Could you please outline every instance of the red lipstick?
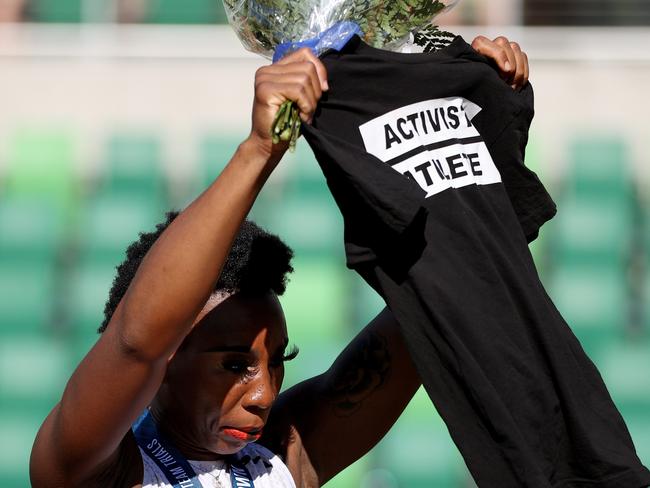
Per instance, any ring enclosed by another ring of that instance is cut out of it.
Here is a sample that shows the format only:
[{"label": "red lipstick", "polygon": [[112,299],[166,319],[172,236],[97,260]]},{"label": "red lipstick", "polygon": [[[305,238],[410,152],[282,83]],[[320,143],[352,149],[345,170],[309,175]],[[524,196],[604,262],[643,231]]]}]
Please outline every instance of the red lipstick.
[{"label": "red lipstick", "polygon": [[232,428],[224,428],[223,431],[225,434],[238,440],[248,442],[252,442],[256,441],[261,437],[262,433],[261,431],[254,433],[250,433],[243,430]]}]

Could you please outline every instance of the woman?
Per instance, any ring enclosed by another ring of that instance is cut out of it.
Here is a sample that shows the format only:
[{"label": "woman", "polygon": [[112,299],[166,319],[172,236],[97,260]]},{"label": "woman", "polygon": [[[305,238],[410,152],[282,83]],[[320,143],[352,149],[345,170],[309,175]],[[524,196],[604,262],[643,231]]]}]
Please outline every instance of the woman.
[{"label": "woman", "polygon": [[[220,177],[179,216],[173,215],[152,234],[146,234],[127,251],[127,261],[121,266],[106,309],[107,320],[102,335],[72,375],[61,398],[40,429],[33,448],[30,469],[33,487],[274,486],[320,487],[371,449],[388,431],[421,384],[390,313],[384,310],[355,338],[326,373],[306,381],[279,395],[284,374],[283,363],[296,355],[286,351],[289,340],[278,295],[282,294],[292,252],[277,239],[244,220],[261,188],[286,151],[286,145],[273,145],[269,135],[274,116],[285,99],[297,101],[303,122],[310,122],[322,93],[328,89],[325,67],[310,51],[302,50],[256,72],[251,134],[240,146]],[[517,45],[502,37],[492,41],[479,36],[472,45],[497,63],[504,79],[516,89],[528,81],[528,61]]]}]

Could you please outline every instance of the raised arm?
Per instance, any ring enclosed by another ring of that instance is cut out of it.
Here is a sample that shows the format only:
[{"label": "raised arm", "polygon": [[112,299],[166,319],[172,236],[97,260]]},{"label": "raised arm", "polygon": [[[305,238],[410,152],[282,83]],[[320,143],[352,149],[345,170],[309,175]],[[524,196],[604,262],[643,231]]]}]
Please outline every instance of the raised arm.
[{"label": "raised arm", "polygon": [[283,455],[295,479],[310,487],[321,486],[370,450],[385,435],[401,414],[421,384],[396,321],[386,308],[354,338],[327,372],[297,385],[280,395],[267,426],[265,437],[261,442],[269,446],[273,451]]},{"label": "raised arm", "polygon": [[168,360],[187,335],[214,287],[235,235],[264,183],[287,149],[286,145],[272,145],[270,134],[271,123],[280,105],[288,98],[297,101],[303,120],[309,121],[327,81],[324,66],[308,51],[299,51],[278,64],[260,69],[256,75],[255,96],[251,134],[240,146],[220,177],[176,219],[157,241],[143,261],[137,274],[102,336],[76,369],[66,387],[61,400],[42,425],[35,442],[30,463],[30,474],[34,488],[54,486],[81,486],[118,455],[118,448],[134,421],[154,397],[164,377]]}]

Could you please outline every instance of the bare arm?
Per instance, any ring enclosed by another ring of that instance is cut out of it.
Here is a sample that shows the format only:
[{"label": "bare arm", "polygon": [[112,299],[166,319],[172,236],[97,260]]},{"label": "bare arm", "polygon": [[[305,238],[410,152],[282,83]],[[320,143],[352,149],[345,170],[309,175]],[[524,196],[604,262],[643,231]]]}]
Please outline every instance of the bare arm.
[{"label": "bare arm", "polygon": [[261,440],[273,450],[284,455],[288,466],[297,481],[307,487],[320,486],[365,454],[381,440],[402,413],[421,384],[396,322],[391,313],[386,308],[348,345],[327,372],[297,385],[281,395],[269,422],[268,438]]},{"label": "bare arm", "polygon": [[264,183],[286,150],[286,146],[273,146],[269,136],[272,120],[280,105],[287,99],[297,100],[304,121],[311,118],[325,82],[325,69],[312,54],[303,51],[286,58],[282,63],[261,69],[257,72],[252,133],[239,148],[219,178],[176,219],[157,241],[143,261],[137,274],[103,334],[72,375],[58,404],[45,421],[36,439],[30,464],[33,487],[62,486],[78,486],[114,456],[132,423],[154,397],[164,377],[168,359],[176,350],[188,333],[217,281],[235,235]]}]

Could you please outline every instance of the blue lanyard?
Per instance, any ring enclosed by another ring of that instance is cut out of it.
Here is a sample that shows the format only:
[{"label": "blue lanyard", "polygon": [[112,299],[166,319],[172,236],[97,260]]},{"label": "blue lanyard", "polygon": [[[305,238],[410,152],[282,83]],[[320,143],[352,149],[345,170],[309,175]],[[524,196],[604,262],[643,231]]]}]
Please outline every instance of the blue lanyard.
[{"label": "blue lanyard", "polygon": [[[201,484],[193,468],[180,452],[159,431],[155,422],[148,409],[147,409],[133,425],[133,432],[139,446],[156,464],[162,471],[169,482],[176,488],[201,488]],[[232,488],[254,488],[252,477],[244,465],[239,463],[237,459],[233,457],[230,468]]]},{"label": "blue lanyard", "polygon": [[232,488],[253,488],[254,484],[248,471],[243,465],[239,464],[231,463],[230,468],[231,480]]}]

